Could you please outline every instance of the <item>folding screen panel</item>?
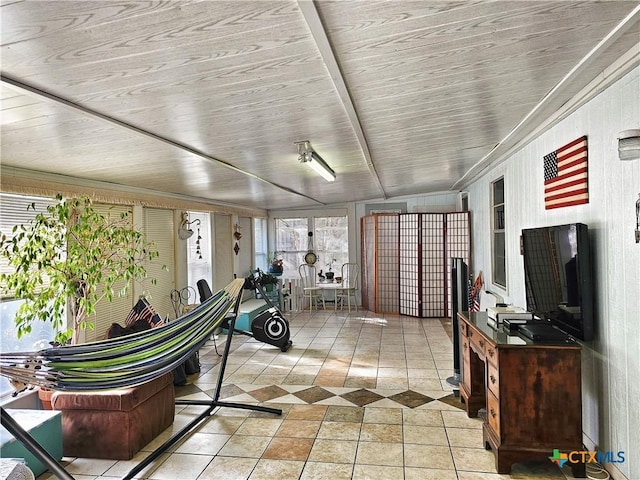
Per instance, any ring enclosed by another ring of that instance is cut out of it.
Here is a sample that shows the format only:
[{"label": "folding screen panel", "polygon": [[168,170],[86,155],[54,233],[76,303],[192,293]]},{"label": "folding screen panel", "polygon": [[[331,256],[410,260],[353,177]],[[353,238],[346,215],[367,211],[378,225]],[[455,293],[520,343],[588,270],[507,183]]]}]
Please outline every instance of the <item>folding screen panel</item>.
[{"label": "folding screen panel", "polygon": [[451,257],[461,257],[469,264],[470,246],[469,213],[465,212],[449,213],[431,213],[370,215],[362,218],[362,238],[363,304],[366,309],[381,313],[393,313],[421,317],[448,317],[451,311]]},{"label": "folding screen panel", "polygon": [[421,214],[406,214],[399,217],[399,313],[404,315],[415,316],[420,316],[420,306],[419,297],[417,294],[421,280],[421,272],[419,263],[420,257],[418,254],[420,246],[419,238]]},{"label": "folding screen panel", "polygon": [[462,258],[465,264],[470,267],[470,221],[469,212],[457,212],[453,213],[448,213],[446,217],[447,231],[446,238],[447,266],[446,270],[447,276],[447,308],[446,317],[452,316],[453,308],[452,302],[453,302],[452,294],[453,286],[451,275],[452,267],[452,258]]},{"label": "folding screen panel", "polygon": [[446,304],[445,300],[446,286],[446,253],[445,249],[446,223],[446,214],[434,213],[436,214],[421,214],[422,229],[419,233],[421,240],[421,248],[420,252],[422,268],[422,282],[419,288],[422,307],[419,317],[441,317],[446,316]]},{"label": "folding screen panel", "polygon": [[422,317],[448,317],[451,311],[451,288],[450,269],[451,257],[462,257],[468,263],[470,248],[469,225],[469,212],[457,212],[455,213],[399,214],[400,233],[399,250],[400,306],[399,310],[401,314]]},{"label": "folding screen panel", "polygon": [[364,308],[379,313],[398,313],[399,309],[398,284],[399,272],[399,264],[398,233],[399,217],[395,214],[367,215],[361,218],[362,245],[362,299]]}]

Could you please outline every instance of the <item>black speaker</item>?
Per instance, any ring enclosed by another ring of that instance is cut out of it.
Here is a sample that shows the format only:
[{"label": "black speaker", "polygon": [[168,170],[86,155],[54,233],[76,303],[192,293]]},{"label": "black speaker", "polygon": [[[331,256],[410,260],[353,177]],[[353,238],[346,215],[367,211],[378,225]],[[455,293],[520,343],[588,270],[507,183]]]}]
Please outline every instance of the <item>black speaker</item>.
[{"label": "black speaker", "polygon": [[451,264],[452,302],[451,316],[452,326],[453,358],[454,376],[447,378],[447,382],[454,386],[458,386],[460,381],[460,346],[458,320],[457,316],[458,312],[469,311],[469,293],[468,268],[463,258],[451,257]]}]

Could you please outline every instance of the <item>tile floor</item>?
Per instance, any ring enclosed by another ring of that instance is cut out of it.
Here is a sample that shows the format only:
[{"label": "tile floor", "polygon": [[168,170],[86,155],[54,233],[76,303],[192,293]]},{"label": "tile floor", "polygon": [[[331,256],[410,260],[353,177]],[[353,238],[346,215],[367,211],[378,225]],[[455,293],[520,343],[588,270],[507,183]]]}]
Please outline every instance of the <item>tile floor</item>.
[{"label": "tile floor", "polygon": [[[450,323],[438,320],[375,314],[361,310],[350,313],[329,311],[289,314],[293,347],[287,352],[241,335],[235,335],[219,400],[248,404],[259,404],[282,409],[282,416],[234,408],[221,408],[194,430],[135,477],[162,480],[291,479],[309,480],[314,479],[418,479],[422,480],[563,479],[571,474],[548,462],[516,464],[509,475],[498,475],[495,470],[493,454],[483,448],[480,419],[469,419],[445,379],[452,374],[452,343],[450,337]],[[63,459],[66,470],[77,480],[120,478],[177,430],[203,411],[205,407],[177,405],[175,424],[148,445],[132,461],[120,461],[74,458]],[[215,387],[220,360],[212,340],[200,352],[202,372],[190,377],[190,385],[176,388],[176,396],[185,399],[209,399]],[[53,475],[45,472],[38,480],[54,479]],[[225,335],[218,339],[218,351],[222,351]]]}]

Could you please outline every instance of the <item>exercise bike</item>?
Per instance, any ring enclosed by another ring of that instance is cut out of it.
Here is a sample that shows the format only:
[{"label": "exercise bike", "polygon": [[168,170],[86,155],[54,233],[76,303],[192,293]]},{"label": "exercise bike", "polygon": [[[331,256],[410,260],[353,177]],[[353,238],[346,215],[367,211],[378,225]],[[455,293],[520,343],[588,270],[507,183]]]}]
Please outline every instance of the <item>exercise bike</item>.
[{"label": "exercise bike", "polygon": [[[254,318],[251,324],[251,331],[234,328],[234,332],[254,338],[257,340],[280,348],[282,352],[286,352],[292,345],[290,329],[288,321],[282,314],[278,307],[273,304],[264,291],[257,278],[253,274],[245,278],[244,289],[257,291],[265,301],[268,308]],[[201,303],[212,296],[211,290],[206,280],[202,279],[197,281],[197,285]],[[229,324],[227,319],[222,324],[222,328],[229,330]]]}]

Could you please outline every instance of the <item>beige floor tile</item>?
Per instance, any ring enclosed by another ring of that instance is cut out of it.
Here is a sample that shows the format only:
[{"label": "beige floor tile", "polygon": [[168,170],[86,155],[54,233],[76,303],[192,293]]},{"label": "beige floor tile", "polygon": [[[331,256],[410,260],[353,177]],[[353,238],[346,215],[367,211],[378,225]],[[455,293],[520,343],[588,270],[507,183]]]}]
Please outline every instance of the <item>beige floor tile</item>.
[{"label": "beige floor tile", "polygon": [[316,438],[323,439],[348,440],[358,440],[360,436],[361,424],[360,422],[322,422]]},{"label": "beige floor tile", "polygon": [[373,465],[355,464],[353,472],[353,480],[404,480],[404,475],[403,468],[399,466],[381,466]]},{"label": "beige floor tile", "polygon": [[232,480],[247,479],[253,470],[258,461],[258,458],[246,458],[230,457],[216,456],[198,478],[198,480]]},{"label": "beige floor tile", "polygon": [[403,430],[401,425],[383,424],[363,423],[360,434],[360,441],[373,442],[378,442],[401,443],[403,440]]},{"label": "beige floor tile", "polygon": [[182,442],[180,444],[176,450],[177,453],[190,454],[197,454],[216,455],[232,435],[228,434],[221,434],[196,432],[190,435]]},{"label": "beige floor tile", "polygon": [[405,475],[404,480],[459,480],[459,478],[454,470],[449,470],[425,468],[405,467]]},{"label": "beige floor tile", "polygon": [[302,461],[260,459],[249,477],[249,480],[262,480],[285,479],[297,479],[300,475],[304,466],[304,462]]},{"label": "beige floor tile", "polygon": [[247,435],[270,436],[275,435],[283,420],[282,418],[252,418],[250,417],[245,420],[235,433],[238,435]]},{"label": "beige floor tile", "polygon": [[475,428],[470,429],[468,428],[446,428],[446,431],[450,447],[484,448],[482,430]]},{"label": "beige floor tile", "polygon": [[216,417],[211,417],[206,421],[201,424],[197,431],[200,433],[209,433],[228,434],[230,435],[234,433],[244,421],[244,417],[226,417],[214,416]]},{"label": "beige floor tile", "polygon": [[395,466],[399,467],[403,466],[403,447],[401,443],[377,442],[364,442],[362,441],[358,443],[358,449],[356,459],[356,464]]},{"label": "beige floor tile", "polygon": [[150,474],[149,479],[158,480],[174,480],[179,477],[182,480],[193,480],[197,479],[214,457],[213,456],[184,454],[174,453],[155,470]]},{"label": "beige floor tile", "polygon": [[496,473],[495,462],[495,457],[492,451],[488,451],[483,448],[474,448],[452,447],[451,449],[456,469],[463,471],[472,471],[479,472]]},{"label": "beige floor tile", "polygon": [[316,420],[303,420],[285,419],[280,426],[275,436],[280,436],[294,438],[315,438],[317,435],[322,421]]},{"label": "beige floor tile", "polygon": [[116,460],[94,459],[76,458],[65,468],[71,475],[94,475],[98,476],[103,474],[116,464]]},{"label": "beige floor tile", "polygon": [[352,464],[342,464],[319,462],[309,462],[306,463],[301,476],[299,480],[325,480],[329,479],[334,480],[351,480],[352,476],[353,466]]},{"label": "beige floor tile", "polygon": [[479,418],[468,418],[466,411],[442,411],[441,413],[444,423],[445,427],[450,428],[450,427],[465,428],[473,428],[482,429],[482,420]]},{"label": "beige floor tile", "polygon": [[444,446],[448,446],[449,444],[445,429],[442,427],[436,427],[417,425],[405,425],[403,431],[404,443],[409,444],[435,445]]},{"label": "beige floor tile", "polygon": [[438,426],[445,426],[440,411],[422,410],[413,410],[405,409],[403,412],[403,423],[406,425]]},{"label": "beige floor tile", "polygon": [[309,457],[309,461],[339,463],[354,463],[358,443],[355,441],[351,441],[327,439],[316,439],[310,454]]},{"label": "beige floor tile", "polygon": [[262,457],[264,459],[283,460],[306,461],[308,457],[314,442],[314,438],[301,438],[279,437],[274,437],[265,451]]},{"label": "beige floor tile", "polygon": [[271,440],[270,436],[233,435],[219,452],[220,455],[225,456],[239,457],[260,458],[264,452]]},{"label": "beige floor tile", "polygon": [[429,468],[449,470],[454,470],[455,468],[450,449],[448,447],[427,445],[411,444],[404,444],[404,461],[406,467],[414,467]]},{"label": "beige floor tile", "polygon": [[390,424],[402,424],[402,408],[365,408],[363,423]]}]

